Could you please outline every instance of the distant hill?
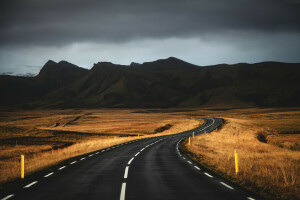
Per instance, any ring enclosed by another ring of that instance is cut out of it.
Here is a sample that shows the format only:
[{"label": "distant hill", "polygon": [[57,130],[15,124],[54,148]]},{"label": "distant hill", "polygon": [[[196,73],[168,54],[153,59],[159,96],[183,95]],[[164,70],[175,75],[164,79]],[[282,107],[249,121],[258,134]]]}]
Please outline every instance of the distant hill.
[{"label": "distant hill", "polygon": [[0,95],[1,93],[0,104],[2,106],[6,106],[18,104],[22,104],[26,103],[40,100],[44,96],[57,89],[64,87],[86,75],[90,71],[67,62],[63,61],[56,63],[52,61],[48,61],[42,68],[37,76],[33,77],[25,77],[4,75],[0,75]]},{"label": "distant hill", "polygon": [[147,62],[142,64],[134,63],[128,66],[114,64],[107,62],[99,62],[90,70],[85,69],[64,61],[57,63],[49,60],[36,77],[19,77],[4,75],[0,75],[0,92],[2,97],[0,101],[2,107],[13,105],[24,108],[99,108],[103,107],[116,108],[156,108],[179,107],[267,107],[300,106],[300,63],[265,62],[253,64],[242,63],[231,65],[222,64],[202,67],[185,62],[173,57],[152,62]]}]

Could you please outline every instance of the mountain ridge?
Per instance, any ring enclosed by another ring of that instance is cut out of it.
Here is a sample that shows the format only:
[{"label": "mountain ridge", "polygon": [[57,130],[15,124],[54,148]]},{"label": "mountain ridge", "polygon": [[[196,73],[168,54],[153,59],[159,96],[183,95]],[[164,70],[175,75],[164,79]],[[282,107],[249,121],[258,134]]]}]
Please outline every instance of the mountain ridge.
[{"label": "mountain ridge", "polygon": [[197,66],[173,57],[149,62],[145,62],[141,64],[121,65],[108,62],[98,62],[89,70],[70,63],[66,61],[55,62],[50,60],[45,64],[38,75],[34,77],[26,77],[0,76],[0,93],[5,97],[0,100],[1,106],[12,106],[20,108],[158,108],[181,107],[260,107],[299,106],[300,99],[299,92],[300,63],[264,62],[252,64],[240,63],[231,65],[223,64],[208,66]]}]

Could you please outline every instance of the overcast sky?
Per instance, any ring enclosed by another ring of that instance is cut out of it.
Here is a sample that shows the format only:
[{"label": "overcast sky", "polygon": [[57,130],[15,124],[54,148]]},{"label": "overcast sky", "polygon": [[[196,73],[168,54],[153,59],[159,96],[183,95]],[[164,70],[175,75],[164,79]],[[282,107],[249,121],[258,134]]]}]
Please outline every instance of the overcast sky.
[{"label": "overcast sky", "polygon": [[231,64],[241,62],[252,63],[266,61],[300,62],[300,0],[168,0],[15,0],[0,0],[0,73],[6,72],[23,73],[37,73],[47,60],[52,60],[56,61],[65,60],[82,67],[91,68],[97,61],[108,61],[120,64],[129,64],[133,62],[145,62],[173,56],[198,65],[209,65],[223,63]]}]

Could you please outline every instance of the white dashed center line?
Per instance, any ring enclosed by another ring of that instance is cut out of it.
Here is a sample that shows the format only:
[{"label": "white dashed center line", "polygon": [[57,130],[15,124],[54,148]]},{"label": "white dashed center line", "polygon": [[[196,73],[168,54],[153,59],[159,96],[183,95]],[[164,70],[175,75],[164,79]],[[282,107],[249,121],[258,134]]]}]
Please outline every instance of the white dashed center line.
[{"label": "white dashed center line", "polygon": [[65,168],[67,166],[63,166],[58,169],[59,170],[61,170]]},{"label": "white dashed center line", "polygon": [[121,193],[120,196],[120,200],[125,200],[125,193],[126,187],[126,183],[122,183]]},{"label": "white dashed center line", "polygon": [[139,155],[140,152],[139,151],[136,155],[135,153],[135,157]]},{"label": "white dashed center line", "polygon": [[126,179],[128,177],[128,173],[129,167],[128,165],[125,169],[124,178]]},{"label": "white dashed center line", "polygon": [[24,188],[28,188],[37,183],[39,181],[35,181],[23,187]]},{"label": "white dashed center line", "polygon": [[128,165],[130,165],[134,158],[134,157],[130,159],[128,163]]},{"label": "white dashed center line", "polygon": [[190,164],[192,164],[192,162],[188,161],[186,161]]},{"label": "white dashed center line", "polygon": [[48,174],[43,177],[48,177],[52,175],[53,174],[55,173],[53,172],[52,172]]},{"label": "white dashed center line", "polygon": [[248,197],[246,198],[249,200],[256,200],[254,198]]},{"label": "white dashed center line", "polygon": [[69,164],[74,164],[78,161],[74,161]]},{"label": "white dashed center line", "polygon": [[2,200],[6,200],[14,196],[14,194],[10,194],[12,195],[9,195],[2,199]]},{"label": "white dashed center line", "polygon": [[197,170],[201,170],[199,167],[195,166],[193,167],[197,169]]}]

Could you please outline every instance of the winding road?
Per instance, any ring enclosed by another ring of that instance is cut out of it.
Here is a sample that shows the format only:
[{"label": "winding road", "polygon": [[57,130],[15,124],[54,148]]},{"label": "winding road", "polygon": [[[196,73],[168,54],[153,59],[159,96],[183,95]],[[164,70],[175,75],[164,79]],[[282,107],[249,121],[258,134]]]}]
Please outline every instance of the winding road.
[{"label": "winding road", "polygon": [[195,163],[180,151],[180,142],[185,138],[190,137],[194,131],[195,135],[214,130],[222,123],[222,119],[214,118],[205,118],[206,122],[204,125],[193,130],[184,132],[174,135],[143,139],[130,142],[95,152],[79,157],[75,158],[68,163],[57,167],[57,169],[50,171],[39,178],[25,185],[14,193],[1,197],[4,200],[10,199],[35,200],[61,199],[68,200],[82,199],[91,200],[95,199],[106,200],[175,200],[183,199],[187,200],[212,199],[246,199],[251,200],[260,198],[230,183]]}]

